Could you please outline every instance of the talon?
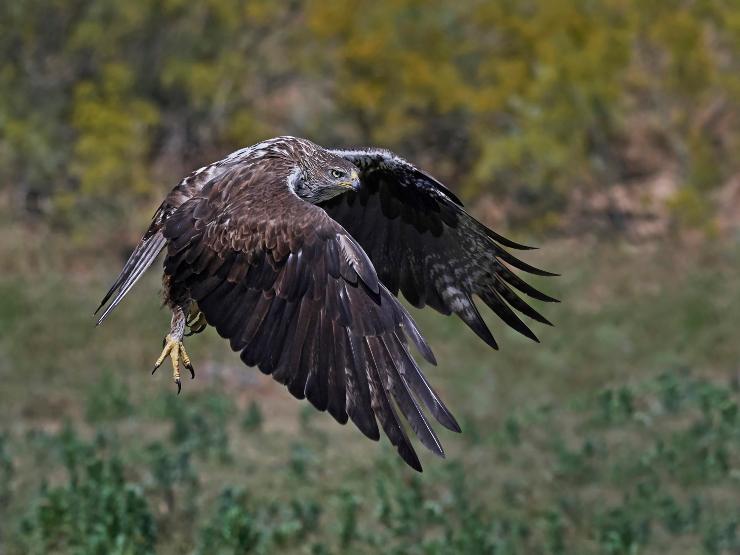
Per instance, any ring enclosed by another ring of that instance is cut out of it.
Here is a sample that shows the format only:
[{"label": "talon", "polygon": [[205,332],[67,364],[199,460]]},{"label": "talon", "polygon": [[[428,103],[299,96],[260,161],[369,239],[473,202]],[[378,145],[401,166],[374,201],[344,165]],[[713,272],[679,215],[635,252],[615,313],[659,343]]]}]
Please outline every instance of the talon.
[{"label": "talon", "polygon": [[180,355],[182,359],[183,364],[187,370],[188,369],[191,375],[191,379],[194,379],[195,375],[194,369],[190,359],[181,342],[179,346],[180,351]]},{"label": "talon", "polygon": [[153,375],[168,356],[170,357],[173,371],[173,379],[177,385],[179,394],[181,390],[180,369],[180,364],[187,368],[190,373],[192,380],[195,375],[194,368],[182,342],[171,335],[167,334],[164,341],[165,344],[161,354],[155,363],[152,373]]},{"label": "talon", "polygon": [[158,359],[156,360],[152,374],[160,367],[167,355],[171,355],[177,343],[169,334],[163,339],[163,349]]},{"label": "talon", "polygon": [[190,327],[188,332],[184,334],[184,337],[189,337],[196,334],[201,332],[205,329],[205,325],[194,328]]},{"label": "talon", "polygon": [[152,370],[153,375],[168,355],[171,359],[173,380],[177,386],[177,395],[181,393],[182,387],[180,369],[181,363],[189,372],[193,380],[195,376],[194,368],[182,342],[184,330],[190,318],[186,319],[181,308],[177,307],[173,309],[170,333],[166,335],[163,341],[163,349]]},{"label": "talon", "polygon": [[189,329],[185,336],[188,337],[195,334],[202,332],[206,328],[207,324],[205,317],[202,312],[198,312],[196,316],[191,315],[188,320],[187,325]]}]

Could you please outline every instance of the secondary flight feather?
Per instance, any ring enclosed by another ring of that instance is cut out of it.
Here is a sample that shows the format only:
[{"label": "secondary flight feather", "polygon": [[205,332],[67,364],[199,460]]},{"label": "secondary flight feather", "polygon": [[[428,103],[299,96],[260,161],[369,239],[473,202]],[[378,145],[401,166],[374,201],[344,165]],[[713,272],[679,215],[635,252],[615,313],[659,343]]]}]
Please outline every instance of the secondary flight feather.
[{"label": "secondary flight feather", "polygon": [[422,466],[406,432],[407,424],[424,446],[441,457],[445,452],[425,412],[446,428],[459,433],[461,427],[422,373],[409,347],[435,365],[434,354],[409,314],[397,299],[399,292],[415,307],[429,306],[444,314],[457,314],[484,342],[497,349],[497,343],[476,307],[473,296],[477,296],[508,325],[537,342],[536,336],[517,313],[546,324],[550,322],[515,292],[544,302],[556,301],[519,278],[510,268],[538,275],[554,275],[527,264],[505,249],[529,249],[492,231],[468,214],[459,199],[440,182],[402,158],[382,149],[328,150],[302,138],[278,137],[238,151],[185,177],[157,208],[151,224],[98,308],[101,323],[165,249],[163,282],[166,303],[172,313],[171,327],[155,369],[169,356],[178,393],[181,387],[181,367],[196,375],[183,343],[186,332],[197,333],[210,324],[248,366],[255,366],[284,385],[296,398],[305,399],[343,424],[350,419],[365,436],[377,441],[381,428],[405,462],[420,472]]}]

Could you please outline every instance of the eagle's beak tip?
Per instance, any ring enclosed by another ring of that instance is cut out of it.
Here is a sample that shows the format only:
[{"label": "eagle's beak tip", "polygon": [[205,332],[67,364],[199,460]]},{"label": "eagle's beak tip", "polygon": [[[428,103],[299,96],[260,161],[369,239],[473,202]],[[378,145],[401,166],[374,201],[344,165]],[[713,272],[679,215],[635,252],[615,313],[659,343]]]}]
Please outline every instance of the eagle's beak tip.
[{"label": "eagle's beak tip", "polygon": [[358,173],[354,170],[351,175],[352,182],[352,189],[356,191],[360,189],[361,183]]}]

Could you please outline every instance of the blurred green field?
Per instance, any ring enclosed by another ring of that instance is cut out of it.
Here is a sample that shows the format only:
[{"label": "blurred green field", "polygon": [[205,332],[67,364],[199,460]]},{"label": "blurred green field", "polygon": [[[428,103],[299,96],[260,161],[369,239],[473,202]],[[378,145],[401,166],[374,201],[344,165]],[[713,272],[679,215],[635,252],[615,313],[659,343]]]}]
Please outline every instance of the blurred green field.
[{"label": "blurred green field", "polygon": [[691,249],[669,242],[643,246],[581,242],[552,242],[527,258],[564,276],[537,282],[564,301],[541,308],[557,327],[536,329],[543,344],[532,344],[489,318],[503,349],[493,353],[457,320],[426,312],[414,313],[440,361],[428,374],[462,424],[463,435],[440,432],[449,457],[442,461],[420,450],[425,472],[420,475],[403,466],[386,440],[372,444],[350,425],[341,427],[253,369],[245,369],[223,341],[209,332],[188,341],[198,374],[178,398],[166,370],[149,376],[169,319],[159,308],[159,275],[149,275],[105,326],[94,328],[91,312],[120,264],[111,256],[68,259],[66,242],[53,235],[10,227],[0,243],[5,267],[0,283],[0,553],[204,553],[393,553],[404,554],[493,553],[726,554],[740,552],[740,279],[740,247],[730,243]]}]

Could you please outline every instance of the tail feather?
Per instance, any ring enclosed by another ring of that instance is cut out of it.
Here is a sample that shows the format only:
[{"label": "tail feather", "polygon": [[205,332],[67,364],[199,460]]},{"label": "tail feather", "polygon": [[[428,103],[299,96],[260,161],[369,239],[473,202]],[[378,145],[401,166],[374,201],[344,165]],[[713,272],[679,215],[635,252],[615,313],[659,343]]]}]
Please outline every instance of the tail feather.
[{"label": "tail feather", "polygon": [[115,293],[115,296],[98,320],[96,325],[100,325],[107,316],[121,301],[147,269],[149,268],[167,242],[160,230],[154,234],[142,240],[130,256],[123,269],[101,302],[95,313],[96,314],[101,310]]}]

